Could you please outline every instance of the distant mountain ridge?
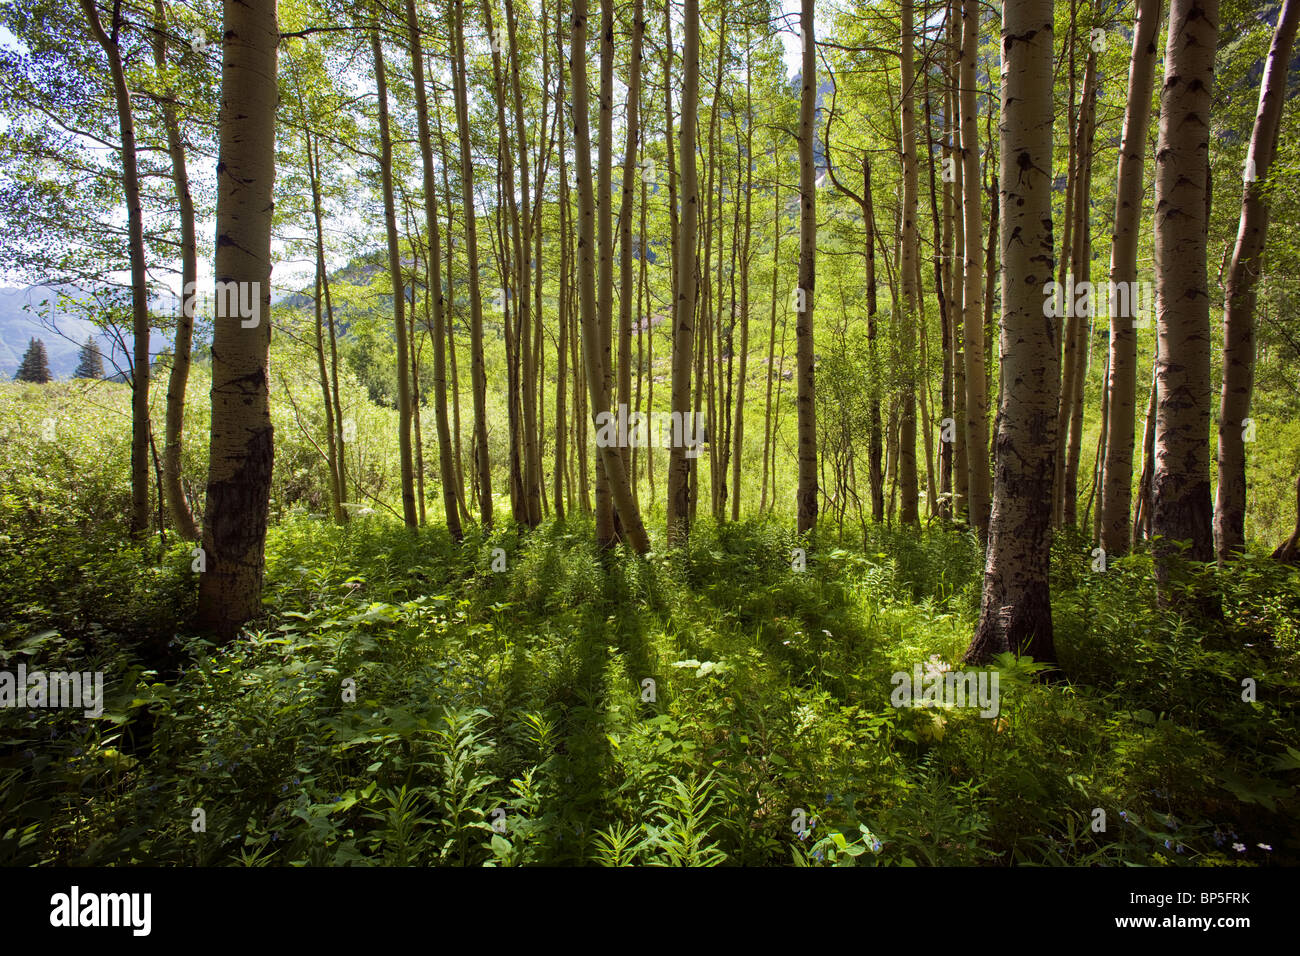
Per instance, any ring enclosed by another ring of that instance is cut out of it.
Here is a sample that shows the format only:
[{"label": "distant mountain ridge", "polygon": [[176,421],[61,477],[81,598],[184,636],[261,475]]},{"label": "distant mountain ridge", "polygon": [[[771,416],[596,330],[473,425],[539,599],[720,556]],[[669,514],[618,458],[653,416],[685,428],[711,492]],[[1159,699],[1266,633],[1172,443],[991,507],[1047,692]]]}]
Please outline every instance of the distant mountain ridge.
[{"label": "distant mountain ridge", "polygon": [[[32,338],[39,338],[46,347],[51,374],[56,378],[71,378],[77,367],[81,345],[92,335],[101,348],[106,376],[113,376],[116,367],[125,368],[127,363],[120,349],[115,349],[111,340],[86,319],[61,310],[55,304],[60,293],[75,296],[79,291],[71,287],[32,286],[19,288],[0,288],[0,376],[11,381]],[[158,346],[163,344],[161,337],[155,336]]]}]

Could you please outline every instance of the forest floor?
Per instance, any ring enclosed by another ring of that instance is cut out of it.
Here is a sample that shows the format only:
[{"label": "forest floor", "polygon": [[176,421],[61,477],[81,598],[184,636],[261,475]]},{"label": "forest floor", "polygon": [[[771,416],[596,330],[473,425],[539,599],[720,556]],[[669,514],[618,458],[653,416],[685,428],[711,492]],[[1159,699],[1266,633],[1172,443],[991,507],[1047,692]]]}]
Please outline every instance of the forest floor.
[{"label": "forest floor", "polygon": [[1053,609],[1063,681],[1037,680],[1037,662],[1000,659],[996,716],[971,707],[894,707],[895,674],[959,665],[976,617],[981,569],[972,535],[957,530],[869,531],[864,547],[811,547],[805,571],[792,568],[790,532],[769,521],[697,525],[688,550],[640,558],[596,550],[590,520],[551,521],[525,536],[508,527],[455,545],[440,528],[411,536],[389,517],[360,518],[344,528],[301,514],[270,529],[264,617],[245,638],[219,649],[188,630],[196,587],[188,544],[134,546],[58,525],[0,537],[0,668],[104,671],[105,711],[98,719],[65,710],[0,710],[0,863],[355,864],[1070,864],[1241,865],[1300,862],[1300,670],[1300,574],[1253,555],[1220,575],[1224,620],[1188,620],[1156,607],[1149,557],[1138,553],[1093,573],[1084,540],[1062,535],[1054,555]]}]

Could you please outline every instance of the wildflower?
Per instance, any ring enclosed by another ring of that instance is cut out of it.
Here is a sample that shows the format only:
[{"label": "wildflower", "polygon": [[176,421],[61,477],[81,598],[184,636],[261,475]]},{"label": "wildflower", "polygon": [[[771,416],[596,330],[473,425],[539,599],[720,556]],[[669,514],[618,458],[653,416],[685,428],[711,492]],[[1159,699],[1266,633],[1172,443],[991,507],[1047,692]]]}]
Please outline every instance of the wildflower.
[{"label": "wildflower", "polygon": [[1267,851],[1271,852],[1272,846],[1264,843],[1259,843],[1256,845]]},{"label": "wildflower", "polygon": [[882,847],[881,841],[873,836],[870,844],[870,848],[874,854],[880,854]]},{"label": "wildflower", "polygon": [[1127,822],[1128,816],[1126,811],[1120,811],[1120,818]]},{"label": "wildflower", "polygon": [[1233,848],[1236,852],[1241,853],[1246,851],[1245,845],[1240,843],[1234,842],[1233,844]]}]

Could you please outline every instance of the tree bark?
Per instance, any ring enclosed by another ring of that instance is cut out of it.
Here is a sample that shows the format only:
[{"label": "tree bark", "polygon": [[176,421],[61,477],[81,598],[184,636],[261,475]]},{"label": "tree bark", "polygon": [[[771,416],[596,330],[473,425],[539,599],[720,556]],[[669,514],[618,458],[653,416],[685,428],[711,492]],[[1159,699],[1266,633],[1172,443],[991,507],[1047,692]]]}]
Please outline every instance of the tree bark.
[{"label": "tree bark", "polygon": [[1211,414],[1209,295],[1206,282],[1207,162],[1211,99],[1219,14],[1218,0],[1171,0],[1157,158],[1155,232],[1157,323],[1159,346],[1157,362],[1157,412],[1152,497],[1152,534],[1158,537],[1156,570],[1159,583],[1168,584],[1175,541],[1190,544],[1186,558],[1208,562],[1213,554],[1208,438]]},{"label": "tree bark", "polygon": [[1066,240],[1063,245],[1060,272],[1061,295],[1055,303],[1064,307],[1062,341],[1063,351],[1061,392],[1059,401],[1057,433],[1059,437],[1054,474],[1054,523],[1074,525],[1075,506],[1071,499],[1070,455],[1073,448],[1071,425],[1076,406],[1082,397],[1079,355],[1080,348],[1086,344],[1086,316],[1078,315],[1076,289],[1084,277],[1079,272],[1081,240],[1088,207],[1087,183],[1088,158],[1086,144],[1091,106],[1095,94],[1096,54],[1090,50],[1086,60],[1083,86],[1076,124],[1070,132],[1070,152],[1073,165],[1069,175],[1070,188],[1066,219]]},{"label": "tree bark", "polygon": [[[1137,287],[1137,258],[1143,196],[1143,176],[1162,0],[1139,0],[1129,74],[1129,89],[1118,161],[1115,214],[1110,267],[1110,347],[1106,439],[1102,481],[1100,545],[1108,555],[1119,556],[1127,551],[1130,539],[1137,368],[1137,303],[1133,301]],[[1127,308],[1117,310],[1121,294]]]},{"label": "tree bark", "polygon": [[814,0],[802,0],[800,20],[803,45],[799,129],[800,195],[800,247],[798,285],[799,312],[796,320],[798,439],[797,533],[801,535],[813,528],[816,523],[819,506],[816,443],[814,318],[816,259],[816,191],[813,149],[816,88],[814,16]]},{"label": "tree bark", "polygon": [[118,40],[121,25],[116,5],[110,36],[102,26],[95,0],[81,0],[82,9],[87,19],[90,32],[103,51],[108,62],[118,117],[121,146],[122,187],[127,208],[127,225],[132,308],[133,354],[131,366],[132,409],[130,534],[141,538],[149,527],[149,446],[151,430],[149,406],[150,360],[149,354],[150,334],[147,296],[143,220],[138,169],[134,115]]},{"label": "tree bark", "polygon": [[745,146],[746,166],[744,228],[741,256],[741,287],[740,310],[741,338],[737,388],[734,415],[731,518],[736,522],[740,516],[740,478],[743,454],[744,410],[748,368],[749,338],[749,283],[751,239],[752,235],[753,138],[752,80],[747,27],[746,58],[746,103]]},{"label": "tree bark", "polygon": [[465,237],[467,256],[471,319],[471,372],[474,412],[474,452],[476,456],[480,519],[485,529],[491,526],[493,508],[486,414],[486,377],[483,342],[482,309],[479,275],[477,230],[466,84],[463,21],[463,0],[453,0],[452,38],[455,49],[452,67],[460,149],[462,200],[465,216]]},{"label": "tree bark", "polygon": [[[168,511],[177,533],[187,540],[196,541],[201,535],[182,486],[183,425],[187,383],[191,364],[193,317],[197,277],[197,249],[194,207],[190,187],[183,138],[172,99],[173,93],[169,85],[161,106],[180,220],[182,272],[181,310],[178,316],[167,388],[163,461],[163,485]],[[166,50],[166,18],[163,0],[154,0],[155,26],[153,45],[155,64],[160,75],[167,70]]]},{"label": "tree bark", "polygon": [[207,569],[201,574],[197,609],[200,625],[223,641],[231,640],[243,624],[259,614],[274,446],[269,404],[270,289],[279,30],[275,1],[251,5],[235,0],[224,0],[224,34],[217,184],[215,279],[257,296],[257,323],[247,328],[239,315],[224,315],[230,296],[218,296],[212,346],[211,433],[203,540]]},{"label": "tree bark", "polygon": [[428,285],[431,297],[430,343],[433,354],[434,413],[439,455],[439,470],[447,529],[453,540],[460,541],[463,535],[456,493],[457,484],[447,404],[446,335],[441,269],[441,247],[436,187],[420,25],[414,0],[406,0],[406,20],[409,40],[422,167],[428,251]]},{"label": "tree bark", "polygon": [[967,485],[970,519],[983,546],[987,546],[990,499],[989,463],[985,451],[988,446],[988,435],[983,316],[983,250],[981,242],[981,210],[980,195],[982,180],[979,155],[976,98],[976,62],[978,54],[979,4],[974,0],[962,0],[963,23],[959,95],[963,170],[964,267],[963,280],[963,347],[965,368],[966,414],[965,428],[969,475]]},{"label": "tree bark", "polygon": [[398,436],[401,491],[404,524],[409,530],[418,527],[415,497],[411,434],[411,388],[406,321],[404,313],[405,295],[402,274],[392,175],[392,144],[390,130],[386,72],[378,23],[371,31],[371,45],[378,96],[378,110],[381,151],[380,168],[387,236],[388,259],[393,293],[394,325],[396,337],[396,350],[399,425]]},{"label": "tree bark", "polygon": [[[634,281],[632,250],[632,216],[638,172],[636,164],[639,139],[642,45],[644,26],[643,0],[635,0],[633,7],[631,47],[626,105],[626,137],[623,161],[621,199],[619,217],[619,268],[620,284],[618,329],[619,338],[617,405],[633,410],[631,388],[631,334]],[[620,449],[626,467],[631,467],[632,449],[626,446]],[[632,482],[635,487],[635,469],[632,469]],[[637,255],[644,256],[644,248],[640,248]]]},{"label": "tree bark", "polygon": [[[572,44],[571,53],[574,135],[579,193],[580,310],[583,328],[583,351],[594,420],[601,410],[607,410],[610,378],[605,368],[609,340],[603,333],[595,299],[594,242],[595,199],[592,189],[586,62],[587,0],[575,0],[572,15]],[[627,543],[640,555],[649,549],[649,540],[634,502],[619,449],[614,445],[597,442],[597,462],[603,467],[612,504],[617,510]],[[598,507],[598,541],[602,547],[612,546],[616,541],[613,526],[602,526]],[[608,166],[601,187],[607,206],[609,195]],[[612,35],[612,14],[607,14],[609,30]]]},{"label": "tree bark", "polygon": [[[523,213],[516,213],[515,230],[519,242],[517,254],[517,284],[520,333],[519,348],[523,354],[522,371],[522,421],[524,466],[523,473],[526,519],[529,527],[536,527],[542,520],[542,473],[538,423],[538,405],[537,388],[539,351],[536,347],[542,319],[540,309],[534,316],[530,302],[531,271],[528,257],[533,244],[533,224],[531,206],[531,181],[527,147],[528,143],[523,103],[516,15],[513,0],[504,0],[508,37],[511,50],[510,69],[515,121],[520,189],[519,208]],[[543,184],[539,172],[538,197],[540,201]]]},{"label": "tree bark", "polygon": [[1051,0],[1007,0],[1003,7],[1000,154],[1002,285],[1001,356],[1004,384],[998,424],[996,464],[980,619],[965,661],[981,664],[1006,651],[1055,662],[1049,587],[1052,483],[1060,370],[1054,323],[1045,316],[1043,296],[1053,274],[1052,193],[1052,96],[1053,12]]},{"label": "tree bark", "polygon": [[[696,130],[698,113],[699,63],[699,0],[684,0],[683,80],[680,134],[681,146],[681,210],[675,267],[677,275],[673,317],[671,411],[682,424],[682,433],[695,435],[694,420],[689,418],[691,411],[691,381],[695,328],[694,314],[697,294],[697,279],[695,265],[699,197],[696,155]],[[667,494],[667,533],[669,545],[684,545],[690,532],[690,462],[682,442],[674,440],[670,449]]]},{"label": "tree bark", "polygon": [[1261,84],[1259,103],[1252,133],[1242,199],[1239,228],[1225,290],[1223,375],[1218,426],[1218,478],[1214,525],[1217,556],[1222,561],[1228,561],[1245,549],[1246,472],[1244,431],[1252,397],[1255,357],[1255,320],[1256,284],[1259,276],[1270,211],[1264,190],[1276,150],[1291,50],[1300,16],[1300,0],[1286,0],[1279,15]]},{"label": "tree bark", "polygon": [[919,253],[919,240],[917,228],[917,153],[914,108],[914,5],[912,0],[903,0],[901,7],[902,35],[900,82],[901,110],[900,151],[902,155],[902,220],[900,274],[902,313],[899,318],[900,382],[898,473],[900,504],[900,524],[919,526],[919,494],[916,455],[916,324],[918,320],[920,291],[917,287],[915,261]]},{"label": "tree bark", "polygon": [[331,382],[325,355],[324,313],[322,295],[326,285],[326,273],[320,188],[315,144],[310,130],[304,130],[315,231],[316,269],[314,305],[319,378],[321,386],[327,433],[327,464],[330,471],[331,503],[334,522],[342,524],[347,520],[343,502],[346,493],[341,480],[340,462],[341,448],[339,441],[333,399],[336,383]]}]

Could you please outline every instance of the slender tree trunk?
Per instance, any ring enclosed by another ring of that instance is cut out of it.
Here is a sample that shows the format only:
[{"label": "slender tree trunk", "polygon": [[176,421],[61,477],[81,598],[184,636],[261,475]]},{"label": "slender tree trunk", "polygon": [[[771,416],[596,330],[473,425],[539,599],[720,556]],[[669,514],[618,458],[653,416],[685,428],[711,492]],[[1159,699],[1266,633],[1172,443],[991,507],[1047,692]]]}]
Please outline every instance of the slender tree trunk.
[{"label": "slender tree trunk", "polygon": [[[533,244],[531,205],[531,178],[528,157],[527,127],[525,121],[516,16],[513,0],[504,0],[510,50],[510,70],[517,143],[520,198],[515,220],[518,302],[520,330],[519,347],[523,354],[522,380],[523,479],[527,524],[534,528],[542,521],[541,456],[539,441],[537,383],[538,350],[529,346],[536,343],[542,318],[539,310],[535,316],[531,308],[531,274],[529,254]],[[539,172],[538,199],[542,189]]]},{"label": "slender tree trunk", "polygon": [[[344,421],[343,421],[336,328],[335,327],[329,276],[327,269],[322,269],[321,280],[325,306],[324,318],[330,346],[331,380],[331,398],[334,410],[335,437],[339,492],[344,506],[348,499],[348,478]],[[342,520],[346,523],[350,518],[345,506],[342,510]],[[319,154],[317,152],[317,182],[320,177]],[[323,256],[323,234],[318,237]]]},{"label": "slender tree trunk", "polygon": [[691,375],[695,330],[694,314],[697,294],[695,263],[699,196],[696,162],[696,131],[698,112],[699,59],[699,0],[684,0],[684,20],[683,77],[681,119],[681,210],[675,267],[677,276],[673,315],[671,411],[681,424],[681,436],[675,434],[670,449],[667,494],[667,532],[670,545],[685,544],[690,530],[690,460],[683,442],[678,439],[689,434],[697,438],[691,413]]},{"label": "slender tree trunk", "polygon": [[[197,277],[197,250],[194,207],[190,189],[183,139],[172,100],[173,92],[169,86],[161,107],[180,221],[182,272],[181,310],[177,318],[172,364],[168,379],[163,460],[163,485],[168,511],[177,533],[187,540],[198,541],[200,534],[182,485],[183,425],[187,383],[190,369],[194,306]],[[155,28],[153,43],[155,65],[160,75],[166,73],[166,18],[163,0],[154,0]]]},{"label": "slender tree trunk", "polygon": [[802,0],[800,22],[803,45],[799,129],[800,193],[800,247],[798,286],[798,316],[796,321],[798,437],[797,533],[801,535],[815,527],[818,511],[818,489],[816,435],[814,319],[816,259],[816,190],[813,151],[816,86],[814,18],[814,0]]},{"label": "slender tree trunk", "polygon": [[[413,452],[413,462],[415,469],[415,487],[419,527],[426,525],[425,474],[422,432],[420,380],[419,375],[420,357],[419,329],[416,321],[415,280],[413,275],[410,287],[411,298],[408,311],[408,354],[410,358]],[[429,307],[426,299],[426,315]]]},{"label": "slender tree trunk", "polygon": [[390,131],[386,73],[378,24],[371,32],[371,43],[378,97],[381,150],[380,168],[387,233],[388,259],[393,292],[394,325],[396,336],[396,349],[399,426],[398,435],[401,490],[404,524],[409,529],[418,527],[415,497],[411,439],[411,389],[406,322],[404,314],[405,296],[402,274],[392,175],[392,145]]},{"label": "slender tree trunk", "polygon": [[[526,339],[522,331],[523,311],[527,309],[527,296],[520,288],[520,278],[529,272],[522,261],[525,251],[521,244],[519,207],[516,194],[514,156],[506,119],[506,85],[501,61],[503,44],[492,14],[492,3],[484,0],[482,7],[484,22],[490,43],[495,109],[498,131],[497,201],[496,216],[501,247],[497,255],[504,310],[503,325],[507,374],[508,462],[509,488],[513,519],[521,526],[528,525],[528,508],[525,489],[522,394],[526,389],[522,380]],[[503,209],[509,220],[509,237],[503,236],[500,221]]]},{"label": "slender tree trunk", "polygon": [[770,313],[769,346],[767,360],[765,411],[765,426],[763,446],[763,472],[760,505],[760,514],[767,509],[769,473],[775,486],[775,475],[769,467],[769,456],[772,439],[772,394],[773,382],[777,373],[775,363],[776,322],[777,304],[779,297],[778,284],[780,257],[781,224],[780,217],[780,183],[778,178],[773,187],[774,217],[773,227],[774,237]]},{"label": "slender tree trunk", "polygon": [[[653,337],[649,334],[649,295],[646,252],[648,243],[647,225],[648,197],[647,185],[643,175],[640,187],[638,238],[638,264],[635,313],[637,334],[636,392],[634,406],[639,415],[651,411],[653,395]],[[640,481],[638,448],[633,446],[632,482],[634,495],[639,508],[640,504],[639,494]],[[645,445],[645,470],[650,480],[651,493],[653,496],[653,465],[652,442]],[[649,404],[643,408],[642,400],[644,380],[649,373]],[[637,152],[643,161],[644,150]],[[649,358],[647,359],[647,343],[649,347]]]},{"label": "slender tree trunk", "polygon": [[989,464],[987,456],[988,435],[983,316],[983,249],[981,243],[981,209],[980,196],[982,181],[978,143],[976,71],[978,52],[979,4],[974,0],[962,0],[963,24],[959,96],[963,169],[964,268],[963,311],[966,414],[965,429],[969,476],[967,485],[971,523],[977,531],[982,545],[987,545],[990,498]]},{"label": "slender tree trunk", "polygon": [[1254,318],[1256,291],[1270,211],[1263,188],[1272,166],[1277,144],[1291,50],[1300,16],[1300,0],[1286,0],[1279,15],[1261,85],[1259,103],[1252,133],[1245,174],[1239,229],[1225,290],[1223,375],[1218,430],[1218,481],[1214,525],[1217,555],[1222,562],[1231,559],[1245,548],[1246,475],[1243,431],[1249,414],[1254,375],[1255,351]]},{"label": "slender tree trunk", "polygon": [[224,0],[222,87],[218,139],[215,280],[242,291],[249,290],[258,303],[255,317],[228,316],[229,295],[218,296],[212,343],[211,436],[203,540],[207,569],[201,574],[197,612],[200,625],[223,640],[232,639],[242,625],[259,614],[274,446],[269,404],[270,293],[278,44],[277,3],[250,4]]},{"label": "slender tree trunk", "polygon": [[[554,509],[557,521],[563,521],[566,511],[565,493],[567,470],[566,444],[568,424],[566,417],[566,385],[568,354],[568,311],[570,304],[568,289],[569,262],[567,237],[570,230],[568,214],[569,209],[568,186],[569,178],[566,157],[565,123],[563,113],[565,99],[564,90],[563,52],[561,47],[559,53],[561,64],[557,77],[556,120],[559,140],[558,151],[559,173],[559,253],[560,261],[557,303],[558,343],[555,409]],[[557,46],[562,42],[557,22]],[[562,4],[557,3],[557,21]]]},{"label": "slender tree trunk", "polygon": [[[989,165],[990,173],[985,190],[988,199],[989,221],[985,243],[984,289],[985,387],[986,395],[992,395],[992,378],[994,346],[994,326],[993,315],[994,287],[997,270],[996,254],[997,250],[1000,200],[996,175]],[[994,154],[991,127],[987,131],[987,147],[986,154],[992,164]],[[984,448],[979,453],[988,456],[992,465],[991,448]],[[1001,375],[999,375],[999,404],[1001,395]]]},{"label": "slender tree trunk", "polygon": [[928,348],[928,318],[926,312],[920,254],[914,261],[918,294],[918,306],[919,356],[921,372],[918,393],[922,441],[925,456],[926,480],[927,517],[932,518],[938,514],[938,501],[936,491],[936,475],[933,425],[930,413],[930,362]]},{"label": "slender tree trunk", "polygon": [[1100,545],[1108,555],[1119,556],[1129,547],[1137,368],[1137,258],[1144,187],[1143,176],[1162,0],[1139,0],[1129,74],[1128,94],[1117,169],[1116,204],[1110,266],[1110,341],[1105,459],[1103,467],[1100,515]]},{"label": "slender tree trunk", "polygon": [[122,185],[127,208],[127,229],[132,298],[133,354],[131,372],[132,398],[131,495],[130,533],[134,537],[144,537],[149,527],[149,445],[151,429],[149,407],[150,361],[149,353],[150,335],[147,297],[143,220],[138,170],[134,116],[118,40],[120,30],[119,7],[115,4],[111,35],[105,32],[99,17],[96,0],[81,0],[82,9],[88,21],[90,33],[102,49],[109,64],[118,118],[121,143]]},{"label": "slender tree trunk", "polygon": [[463,20],[463,0],[454,0],[453,9],[452,39],[455,50],[452,66],[459,136],[463,207],[465,214],[465,238],[468,261],[468,277],[471,317],[471,370],[474,410],[474,451],[476,455],[480,516],[484,528],[491,527],[493,506],[486,415],[486,374],[484,356],[481,297],[479,279],[477,230],[466,84]]},{"label": "slender tree trunk", "polygon": [[[951,348],[954,356],[954,403],[954,491],[956,498],[954,513],[957,518],[970,521],[969,482],[972,457],[967,436],[967,386],[964,309],[965,288],[964,269],[967,244],[965,211],[966,203],[965,180],[965,162],[957,155],[954,172],[954,183],[957,208],[954,227],[954,252],[960,262],[953,262],[954,278],[954,310],[959,319],[953,323]],[[961,153],[961,52],[959,39],[953,96],[956,112],[956,144],[954,152]]]},{"label": "slender tree trunk", "polygon": [[1071,132],[1070,147],[1072,167],[1069,173],[1069,195],[1067,199],[1066,234],[1060,267],[1062,294],[1055,299],[1053,312],[1062,322],[1062,378],[1057,430],[1059,441],[1054,469],[1054,522],[1057,526],[1074,523],[1075,503],[1071,501],[1070,452],[1072,446],[1070,432],[1077,397],[1081,400],[1079,351],[1086,343],[1086,332],[1081,334],[1081,326],[1086,326],[1087,315],[1079,315],[1077,290],[1084,277],[1078,273],[1080,262],[1080,239],[1088,212],[1087,188],[1089,159],[1086,145],[1091,107],[1095,93],[1096,53],[1090,51],[1086,59],[1083,86],[1076,124]]},{"label": "slender tree trunk", "polygon": [[[1066,343],[1074,357],[1070,372],[1071,388],[1068,394],[1063,390],[1063,401],[1068,400],[1068,430],[1060,433],[1067,436],[1064,460],[1062,499],[1063,504],[1062,523],[1072,527],[1077,524],[1078,476],[1081,448],[1085,387],[1091,352],[1090,328],[1096,309],[1096,297],[1090,293],[1087,310],[1075,316],[1072,343]],[[1076,218],[1072,251],[1073,276],[1086,289],[1091,289],[1091,186],[1097,91],[1096,84],[1096,51],[1090,51],[1085,70],[1084,92],[1080,110],[1079,139],[1076,148],[1078,166],[1076,190]]]},{"label": "slender tree trunk", "polygon": [[[1101,430],[1094,459],[1092,479],[1085,514],[1085,524],[1092,511],[1094,497],[1099,498],[1102,468],[1107,437],[1109,401],[1109,391],[1105,390],[1102,397]],[[1100,503],[1098,499],[1098,507],[1092,522],[1092,540],[1099,542],[1101,533],[1101,521]],[[1103,372],[1103,382],[1109,378],[1108,363]],[[1109,351],[1105,361],[1109,363]]]},{"label": "slender tree trunk", "polygon": [[316,330],[316,347],[318,359],[318,374],[321,386],[327,433],[327,463],[330,473],[332,515],[336,523],[344,523],[346,514],[343,505],[345,490],[340,481],[339,456],[332,385],[326,362],[322,293],[325,285],[326,262],[325,262],[319,179],[315,144],[310,130],[304,130],[310,188],[312,197],[316,245],[316,266],[314,306]]},{"label": "slender tree trunk", "polygon": [[[618,220],[620,250],[619,268],[620,282],[619,309],[619,346],[617,400],[618,406],[632,410],[631,377],[631,327],[634,281],[632,251],[632,215],[638,175],[636,163],[639,139],[642,45],[644,26],[643,0],[635,0],[633,8],[631,47],[626,105],[626,140],[623,160],[621,202]],[[626,467],[631,467],[632,453],[631,447],[625,446],[620,449]],[[632,483],[635,488],[635,468],[632,468]]]},{"label": "slender tree trunk", "polygon": [[874,217],[874,202],[870,161],[865,151],[863,157],[863,213],[865,224],[865,281],[867,296],[868,346],[873,375],[870,387],[868,453],[872,506],[872,521],[878,524],[884,520],[884,495],[885,481],[883,461],[884,451],[882,433],[879,347],[878,342],[876,260],[875,250],[877,238]]},{"label": "slender tree trunk", "polygon": [[439,452],[439,470],[447,529],[454,540],[459,541],[463,536],[456,494],[457,484],[447,407],[445,306],[442,291],[440,229],[438,220],[437,197],[424,70],[421,31],[414,0],[406,0],[406,21],[409,40],[422,166],[428,250],[428,285],[431,298],[431,323],[429,332],[434,364],[433,376],[435,425]]},{"label": "slender tree trunk", "polygon": [[[678,179],[674,143],[672,62],[673,58],[672,25],[672,3],[664,3],[664,51],[663,74],[664,110],[664,139],[668,168],[667,190],[670,258],[668,269],[670,276],[670,291],[669,364],[671,369],[675,360],[673,347],[676,312],[678,297],[680,224],[679,220],[677,183]],[[653,474],[651,479],[652,501],[654,494]],[[670,381],[670,410],[672,399],[672,387]]]},{"label": "slender tree trunk", "polygon": [[1040,661],[1055,662],[1048,574],[1051,542],[1051,500],[1060,365],[1052,321],[1044,321],[1043,288],[1053,266],[1052,208],[1052,0],[1007,0],[1003,7],[1002,42],[1003,67],[1000,124],[1003,292],[1001,350],[1004,382],[984,584],[979,624],[964,660],[983,664],[1002,651],[1029,655]]},{"label": "slender tree trunk", "polygon": [[1132,543],[1134,547],[1139,540],[1149,539],[1151,531],[1151,494],[1154,466],[1155,433],[1157,413],[1157,376],[1159,368],[1158,360],[1153,370],[1152,380],[1149,390],[1149,401],[1144,421],[1142,455],[1142,462],[1139,477],[1138,499],[1134,511],[1134,522],[1132,532]]},{"label": "slender tree trunk", "polygon": [[737,388],[734,415],[734,454],[732,470],[732,490],[731,519],[738,522],[740,515],[740,478],[743,455],[744,408],[748,371],[749,337],[749,291],[750,255],[752,233],[753,139],[752,79],[747,27],[746,34],[746,90],[745,159],[746,165],[744,235],[741,256],[741,296],[740,307],[741,339]]},{"label": "slender tree trunk", "polygon": [[[957,388],[964,388],[964,376],[956,368],[962,311],[961,273],[956,260],[963,252],[955,249],[955,216],[960,216],[961,196],[955,196],[957,153],[959,146],[960,28],[960,0],[945,0],[947,60],[944,64],[942,98],[943,127],[940,142],[942,166],[942,212],[934,208],[936,241],[935,246],[936,288],[944,291],[941,299],[943,379],[940,414],[941,429],[950,419],[964,431],[964,415],[956,418]],[[954,474],[957,430],[955,426],[950,440],[943,440],[940,453],[940,491],[943,501],[942,513],[949,521],[959,516],[955,495]],[[933,190],[933,168],[930,176]]]},{"label": "slender tree trunk", "polygon": [[[583,349],[593,416],[603,410],[607,412],[610,379],[604,365],[608,355],[608,339],[603,335],[601,317],[597,312],[594,287],[595,199],[592,193],[591,156],[589,131],[586,62],[587,0],[575,0],[572,15],[572,41],[571,56],[574,133],[579,194],[580,309],[583,327]],[[627,542],[639,555],[649,549],[649,541],[634,503],[619,449],[614,444],[597,442],[598,463],[603,467],[612,504],[617,510]],[[612,546],[616,540],[612,523],[603,526],[598,508],[597,540],[604,547]],[[607,208],[610,193],[607,165],[599,187]],[[612,12],[607,11],[602,19],[607,21],[612,48]],[[612,0],[602,0],[602,5],[607,7]]]},{"label": "slender tree trunk", "polygon": [[901,96],[901,142],[903,186],[903,200],[900,272],[903,311],[900,320],[901,397],[898,474],[900,489],[900,522],[905,525],[919,525],[919,500],[916,455],[916,363],[914,357],[920,293],[917,284],[914,263],[920,251],[917,227],[917,153],[914,108],[914,6],[912,0],[902,0]]},{"label": "slender tree trunk", "polygon": [[1152,496],[1152,534],[1158,537],[1156,572],[1161,585],[1168,584],[1173,542],[1190,542],[1187,558],[1204,562],[1214,557],[1208,443],[1211,413],[1209,298],[1207,284],[1207,163],[1211,99],[1219,16],[1219,0],[1171,0],[1157,159],[1155,237],[1158,350],[1157,367],[1157,412]]}]

